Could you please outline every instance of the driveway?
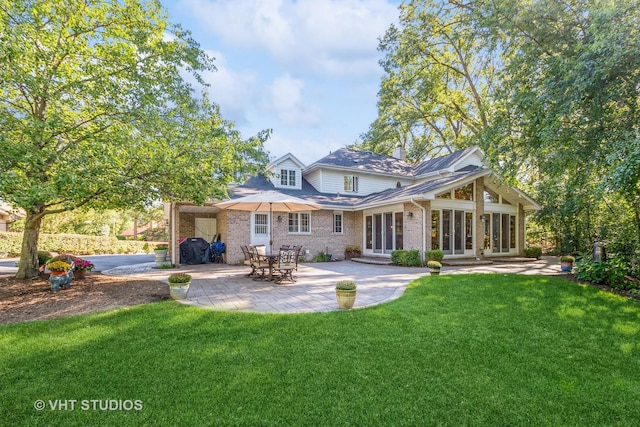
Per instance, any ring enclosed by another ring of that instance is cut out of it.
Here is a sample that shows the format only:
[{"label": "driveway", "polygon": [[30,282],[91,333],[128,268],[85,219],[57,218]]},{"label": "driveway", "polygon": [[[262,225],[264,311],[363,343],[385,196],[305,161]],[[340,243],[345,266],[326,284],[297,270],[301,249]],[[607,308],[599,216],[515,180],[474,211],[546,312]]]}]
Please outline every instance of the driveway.
[{"label": "driveway", "polygon": [[[82,258],[89,260],[95,264],[95,271],[106,271],[121,266],[129,266],[152,262],[154,261],[154,254],[118,254],[114,255],[98,255],[82,256]],[[17,271],[16,262],[20,260],[17,258],[13,258],[9,259],[0,259],[0,274],[15,274]]]}]

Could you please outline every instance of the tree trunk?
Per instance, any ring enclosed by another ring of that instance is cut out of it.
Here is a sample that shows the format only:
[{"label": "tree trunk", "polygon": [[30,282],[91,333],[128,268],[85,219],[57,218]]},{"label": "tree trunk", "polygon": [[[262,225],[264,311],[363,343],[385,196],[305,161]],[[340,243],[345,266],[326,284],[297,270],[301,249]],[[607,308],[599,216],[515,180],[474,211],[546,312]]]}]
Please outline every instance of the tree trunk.
[{"label": "tree trunk", "polygon": [[38,268],[37,248],[41,223],[43,215],[42,212],[27,211],[24,230],[18,271],[15,278],[22,279],[27,279],[37,277],[39,273]]}]

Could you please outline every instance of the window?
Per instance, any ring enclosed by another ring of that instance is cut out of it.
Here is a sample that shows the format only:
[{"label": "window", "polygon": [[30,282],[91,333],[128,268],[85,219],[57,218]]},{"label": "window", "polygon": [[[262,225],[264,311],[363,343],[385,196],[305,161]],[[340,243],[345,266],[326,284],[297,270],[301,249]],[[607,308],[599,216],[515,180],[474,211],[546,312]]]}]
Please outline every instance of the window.
[{"label": "window", "polygon": [[289,213],[289,233],[310,233],[310,213]]},{"label": "window", "polygon": [[440,249],[440,236],[439,232],[440,228],[440,211],[435,209],[432,213],[431,237],[432,245],[432,249]]},{"label": "window", "polygon": [[295,187],[296,185],[296,172],[295,170],[291,170],[281,169],[280,178],[280,184],[283,186],[290,186]]},{"label": "window", "polygon": [[462,200],[473,200],[473,183],[471,183],[465,186],[461,187],[460,187],[454,190],[454,195],[455,199]]},{"label": "window", "polygon": [[333,232],[335,233],[342,234],[343,232],[343,213],[341,212],[334,212],[333,217]]},{"label": "window", "polygon": [[267,235],[268,233],[268,215],[266,214],[260,214],[256,213],[255,215],[254,232],[255,235]]},{"label": "window", "polygon": [[344,176],[344,191],[349,192],[358,192],[358,176],[349,175],[348,176]]},{"label": "window", "polygon": [[483,195],[485,203],[499,203],[499,198],[498,194],[487,187],[485,185],[484,190],[484,195]]}]

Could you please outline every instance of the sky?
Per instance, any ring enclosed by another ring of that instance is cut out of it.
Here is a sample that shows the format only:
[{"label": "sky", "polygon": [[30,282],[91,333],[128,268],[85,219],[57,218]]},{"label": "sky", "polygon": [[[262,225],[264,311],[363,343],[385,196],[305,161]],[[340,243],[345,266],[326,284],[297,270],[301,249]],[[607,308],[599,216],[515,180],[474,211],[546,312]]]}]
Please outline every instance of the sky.
[{"label": "sky", "polygon": [[217,71],[204,73],[211,99],[219,105],[223,118],[232,121],[245,139],[264,129],[272,129],[273,133],[265,146],[272,161],[290,152],[307,166],[334,151],[358,140],[377,116],[377,96],[383,71],[378,62],[382,55],[377,49],[379,40],[392,23],[398,23],[398,0],[161,0],[169,14],[169,22],[181,24],[214,60]]}]

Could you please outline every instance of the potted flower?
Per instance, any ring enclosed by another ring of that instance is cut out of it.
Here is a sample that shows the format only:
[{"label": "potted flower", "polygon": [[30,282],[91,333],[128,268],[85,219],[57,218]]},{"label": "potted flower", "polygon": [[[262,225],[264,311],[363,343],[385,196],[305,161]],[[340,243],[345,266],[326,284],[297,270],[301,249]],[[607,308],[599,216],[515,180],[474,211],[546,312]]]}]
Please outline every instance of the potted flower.
[{"label": "potted flower", "polygon": [[67,274],[67,272],[71,269],[71,265],[68,263],[60,260],[57,260],[50,262],[47,264],[47,268],[50,270],[53,275],[62,275]]},{"label": "potted flower", "polygon": [[361,256],[361,254],[360,247],[356,245],[351,245],[353,246],[347,246],[345,250],[345,258],[346,260],[350,260],[352,258],[357,258]]},{"label": "potted flower", "polygon": [[167,254],[168,250],[168,245],[166,244],[158,244],[157,246],[156,244],[154,251],[155,257],[155,261],[158,263],[162,263],[166,261]]},{"label": "potted flower", "polygon": [[575,258],[572,256],[565,255],[560,257],[561,266],[561,270],[564,272],[571,272],[571,271],[573,267],[573,263],[575,262]]},{"label": "potted flower", "polygon": [[439,275],[442,265],[439,261],[433,260],[431,260],[427,262],[427,266],[431,275]]},{"label": "potted flower", "polygon": [[95,266],[91,261],[80,258],[77,258],[73,260],[74,276],[77,279],[85,279],[87,271],[91,271]]},{"label": "potted flower", "polygon": [[59,290],[61,286],[65,286],[70,287],[71,282],[73,275],[71,264],[60,260],[54,260],[46,264],[47,268],[52,272],[49,278],[51,285],[51,289],[55,292]]},{"label": "potted flower", "polygon": [[340,309],[351,309],[355,303],[357,288],[356,284],[352,281],[339,281],[336,285],[335,289],[337,302]]},{"label": "potted flower", "polygon": [[173,273],[168,277],[168,281],[170,289],[170,294],[172,298],[176,300],[180,300],[186,298],[190,285],[192,279],[191,275],[184,273]]}]

